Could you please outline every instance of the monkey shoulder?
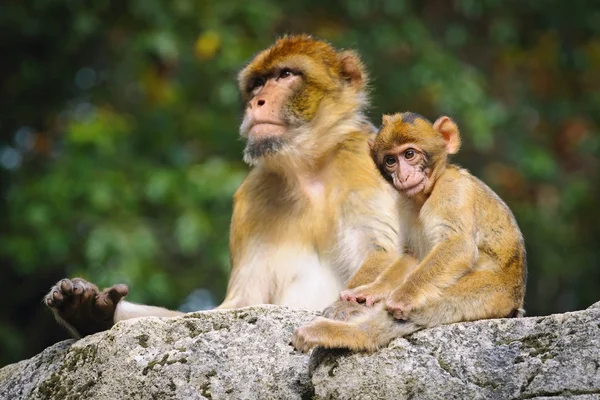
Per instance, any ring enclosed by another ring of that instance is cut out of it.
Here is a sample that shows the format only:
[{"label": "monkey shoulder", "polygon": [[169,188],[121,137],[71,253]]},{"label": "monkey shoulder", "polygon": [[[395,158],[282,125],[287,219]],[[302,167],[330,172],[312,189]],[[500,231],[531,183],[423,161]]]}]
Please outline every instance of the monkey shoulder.
[{"label": "monkey shoulder", "polygon": [[426,203],[435,204],[440,208],[437,204],[441,202],[445,206],[441,208],[450,208],[456,211],[470,202],[470,198],[477,189],[477,184],[470,173],[466,169],[453,165],[449,165],[438,179],[432,192],[430,197],[430,201]]}]

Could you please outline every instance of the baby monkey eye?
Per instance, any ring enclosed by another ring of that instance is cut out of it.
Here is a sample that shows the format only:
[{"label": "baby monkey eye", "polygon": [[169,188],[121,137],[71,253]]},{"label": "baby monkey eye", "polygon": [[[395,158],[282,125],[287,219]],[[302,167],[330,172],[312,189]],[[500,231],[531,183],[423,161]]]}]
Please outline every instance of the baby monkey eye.
[{"label": "baby monkey eye", "polygon": [[409,160],[415,157],[415,151],[413,149],[409,149],[405,151],[404,155],[405,159]]},{"label": "baby monkey eye", "polygon": [[392,156],[386,156],[384,159],[385,164],[389,167],[391,167],[395,165],[396,163],[396,158]]}]

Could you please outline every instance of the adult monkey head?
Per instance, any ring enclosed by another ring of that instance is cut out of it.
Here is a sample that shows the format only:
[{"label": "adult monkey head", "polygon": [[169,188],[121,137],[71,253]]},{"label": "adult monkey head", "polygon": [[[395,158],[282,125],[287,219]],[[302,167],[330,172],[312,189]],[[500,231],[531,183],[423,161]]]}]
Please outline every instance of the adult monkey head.
[{"label": "adult monkey head", "polygon": [[304,35],[281,37],[273,46],[259,53],[240,73],[238,79],[241,93],[246,106],[245,113],[240,129],[240,134],[248,140],[244,153],[244,161],[253,166],[262,161],[268,164],[274,161],[279,166],[286,161],[293,161],[294,168],[300,162],[308,166],[318,162],[319,156],[327,153],[332,146],[336,145],[347,130],[339,122],[348,119],[343,125],[367,123],[362,111],[367,103],[365,88],[367,80],[366,71],[357,54],[352,51],[337,51],[326,42]]}]

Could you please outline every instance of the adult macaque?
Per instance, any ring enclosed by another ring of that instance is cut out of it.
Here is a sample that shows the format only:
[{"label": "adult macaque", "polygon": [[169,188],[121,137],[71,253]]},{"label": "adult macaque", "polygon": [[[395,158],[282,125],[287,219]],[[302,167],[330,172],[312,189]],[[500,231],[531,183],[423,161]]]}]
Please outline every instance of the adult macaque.
[{"label": "adult macaque", "polygon": [[[461,321],[524,315],[522,309],[525,290],[526,272],[525,250],[522,235],[509,208],[491,189],[467,171],[447,162],[448,155],[456,153],[461,145],[458,128],[449,117],[441,117],[433,124],[413,112],[384,117],[382,129],[376,139],[369,142],[373,159],[382,174],[400,194],[401,200],[398,208],[401,215],[401,226],[406,232],[406,247],[412,256],[403,256],[372,282],[340,293],[345,301],[365,302],[367,306],[358,315],[346,322],[319,318],[296,330],[293,339],[294,347],[305,352],[315,346],[371,351],[386,345],[393,339],[424,328]],[[353,177],[349,170],[346,178],[352,181]]]},{"label": "adult macaque", "polygon": [[[380,176],[369,155],[367,141],[374,132],[362,111],[368,103],[365,88],[367,80],[366,71],[357,54],[351,51],[337,51],[325,42],[302,35],[282,37],[271,47],[259,53],[239,74],[239,86],[247,108],[239,131],[247,141],[243,159],[253,168],[235,195],[230,240],[232,270],[225,299],[219,308],[232,308],[267,303],[319,310],[333,302],[344,287],[355,287],[373,280],[383,268],[391,264],[399,255],[399,226],[395,192]],[[127,294],[127,287],[118,284],[100,293],[93,284],[80,280],[61,280],[44,299],[58,319],[76,334],[82,335],[109,328],[115,321],[142,316],[173,316],[181,313],[155,307],[133,304],[120,299]],[[330,317],[345,318],[356,312],[356,303],[338,302],[326,312]]]}]

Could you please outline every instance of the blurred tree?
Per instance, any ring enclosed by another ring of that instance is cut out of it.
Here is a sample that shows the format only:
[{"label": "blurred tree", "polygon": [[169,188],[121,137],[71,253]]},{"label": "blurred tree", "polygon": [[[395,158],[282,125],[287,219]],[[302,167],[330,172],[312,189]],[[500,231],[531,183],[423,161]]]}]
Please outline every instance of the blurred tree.
[{"label": "blurred tree", "polygon": [[457,118],[467,143],[456,159],[490,184],[512,207],[525,234],[530,266],[527,307],[531,315],[583,308],[599,298],[600,275],[598,162],[600,154],[600,11],[593,2],[469,0],[379,0],[364,2],[351,0],[278,2],[269,0],[207,2],[188,0],[150,0],[77,2],[68,0],[5,0],[0,15],[0,42],[4,54],[0,69],[0,263],[0,290],[3,294],[0,310],[0,365],[32,355],[65,336],[38,301],[59,277],[81,275],[101,285],[124,282],[132,287],[130,299],[189,310],[219,302],[223,295],[229,268],[227,244],[232,195],[245,174],[237,132],[240,110],[234,74],[249,57],[284,32],[309,32],[333,42],[337,46],[358,49],[372,73],[373,121],[379,124],[380,114],[410,109],[432,118],[445,113]]}]

